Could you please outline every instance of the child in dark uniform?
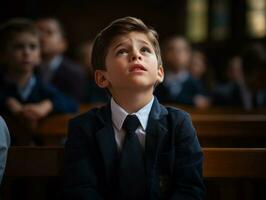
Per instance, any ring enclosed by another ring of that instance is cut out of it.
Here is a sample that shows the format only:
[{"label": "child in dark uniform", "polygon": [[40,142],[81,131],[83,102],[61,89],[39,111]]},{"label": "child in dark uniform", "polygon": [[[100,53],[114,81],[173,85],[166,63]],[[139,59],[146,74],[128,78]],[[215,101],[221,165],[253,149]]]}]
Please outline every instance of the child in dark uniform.
[{"label": "child in dark uniform", "polygon": [[163,80],[164,74],[156,31],[148,27],[139,19],[131,17],[125,17],[114,21],[97,35],[93,48],[92,57],[92,63],[95,73],[96,83],[102,88],[107,88],[112,97],[110,103],[103,107],[94,109],[71,120],[69,126],[68,137],[65,148],[65,170],[64,193],[66,199],[140,200],[161,199],[189,200],[203,199],[205,189],[202,177],[202,168],[203,154],[189,116],[186,112],[174,108],[161,106],[153,95],[154,87]]}]

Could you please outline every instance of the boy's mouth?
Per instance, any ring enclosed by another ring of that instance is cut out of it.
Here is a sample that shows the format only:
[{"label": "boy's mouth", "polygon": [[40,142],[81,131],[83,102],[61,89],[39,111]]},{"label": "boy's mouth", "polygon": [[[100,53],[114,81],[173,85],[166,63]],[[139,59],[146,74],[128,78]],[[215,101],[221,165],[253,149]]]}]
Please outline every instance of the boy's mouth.
[{"label": "boy's mouth", "polygon": [[138,71],[147,71],[145,67],[143,65],[139,64],[134,64],[130,67],[129,71],[131,72]]}]

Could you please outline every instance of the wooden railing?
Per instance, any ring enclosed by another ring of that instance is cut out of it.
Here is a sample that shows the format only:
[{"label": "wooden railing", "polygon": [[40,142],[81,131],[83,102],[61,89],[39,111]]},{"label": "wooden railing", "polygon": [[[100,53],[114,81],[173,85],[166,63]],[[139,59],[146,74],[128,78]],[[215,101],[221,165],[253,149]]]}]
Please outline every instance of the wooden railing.
[{"label": "wooden railing", "polygon": [[[197,110],[187,106],[187,110],[191,109],[190,112],[192,120],[197,132],[197,134],[203,147],[264,147],[266,144],[266,113],[263,114],[262,110],[255,110],[247,112],[236,108],[228,109],[215,108],[204,110]],[[52,146],[53,145],[63,144],[63,140],[67,135],[68,120],[74,117],[78,114],[56,114],[48,117],[39,122],[38,125],[29,129],[23,129],[23,122],[18,129],[18,124],[16,120],[11,120],[8,124],[9,128],[11,128],[11,134],[17,134],[14,136],[26,141],[19,144],[26,145],[27,143],[27,139],[28,135],[38,136],[44,143],[44,145]],[[84,112],[89,109],[98,105],[83,105],[80,112]]]},{"label": "wooden railing", "polygon": [[[258,189],[266,186],[266,148],[203,148],[204,156],[203,174],[207,187],[206,200],[233,200],[254,199],[258,199],[257,193],[263,193],[264,190]],[[28,200],[43,199],[60,199],[60,195],[62,191],[63,185],[62,179],[64,163],[64,149],[61,147],[12,147],[9,151],[5,175],[3,183],[0,189],[0,197],[3,193],[3,199],[12,199],[14,192],[13,183],[20,184],[16,186],[25,188],[21,194]],[[261,196],[259,200],[264,199]],[[21,183],[16,181],[22,180]]]},{"label": "wooden railing", "polygon": [[[197,134],[203,146],[212,147],[219,146],[220,143],[225,145],[227,147],[231,147],[227,145],[226,141],[230,141],[234,140],[241,141],[246,144],[256,144],[256,142],[266,144],[266,114],[214,114],[210,115],[204,114],[191,114],[192,120],[197,132]],[[67,136],[67,128],[69,119],[75,116],[70,115],[54,115],[42,121],[39,125],[34,131],[37,134],[44,140],[46,145],[56,145],[60,139]],[[225,141],[224,143],[220,142]]]},{"label": "wooden railing", "polygon": [[[266,148],[203,148],[204,156],[205,157],[204,162],[203,174],[205,178],[266,178]],[[64,150],[62,147],[11,147],[9,151],[6,169],[5,176],[10,177],[47,177],[60,176],[63,168]]]}]

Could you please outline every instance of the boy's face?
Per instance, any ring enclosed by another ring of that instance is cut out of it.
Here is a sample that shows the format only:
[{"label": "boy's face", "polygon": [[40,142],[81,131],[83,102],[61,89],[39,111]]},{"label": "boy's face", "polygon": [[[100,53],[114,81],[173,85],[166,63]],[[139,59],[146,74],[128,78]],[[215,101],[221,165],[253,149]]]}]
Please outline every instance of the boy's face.
[{"label": "boy's face", "polygon": [[172,39],[167,46],[164,53],[164,57],[166,62],[167,63],[171,66],[168,67],[173,67],[172,71],[173,70],[176,71],[184,69],[188,66],[190,59],[190,50],[188,45],[186,41],[180,38],[175,38],[177,39]]},{"label": "boy's face", "polygon": [[23,73],[24,72],[32,71],[34,67],[35,66],[39,64],[40,60],[40,55],[39,38],[31,33],[30,33],[24,32],[26,33],[17,33],[10,42],[7,43],[5,54],[6,63],[10,68]]},{"label": "boy's face", "polygon": [[191,74],[195,76],[197,78],[201,78],[204,74],[206,72],[207,68],[204,58],[202,54],[198,52],[195,52],[192,54],[190,66],[190,70]]},{"label": "boy's face", "polygon": [[39,29],[41,33],[41,43],[42,53],[45,55],[55,55],[60,54],[64,52],[66,47],[66,42],[62,35],[61,31],[57,22],[51,19],[46,19],[38,21],[37,22],[36,24]]},{"label": "boy's face", "polygon": [[164,75],[162,66],[158,66],[158,61],[153,46],[150,41],[146,34],[138,32],[133,32],[123,35],[117,36],[112,42],[108,50],[107,55],[105,60],[105,64],[106,70],[96,70],[96,81],[100,87],[106,87],[112,92],[121,90],[130,91],[145,90],[149,91],[153,91],[154,85],[157,83],[162,81]]}]

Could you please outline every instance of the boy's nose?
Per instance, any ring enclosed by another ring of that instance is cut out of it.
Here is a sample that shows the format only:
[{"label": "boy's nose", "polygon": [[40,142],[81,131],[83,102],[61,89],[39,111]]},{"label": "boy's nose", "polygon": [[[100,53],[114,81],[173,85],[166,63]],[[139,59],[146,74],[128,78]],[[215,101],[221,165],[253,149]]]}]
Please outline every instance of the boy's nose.
[{"label": "boy's nose", "polygon": [[31,51],[30,48],[25,47],[23,52],[25,52],[23,53],[27,55],[30,54]]},{"label": "boy's nose", "polygon": [[32,49],[28,47],[25,47],[23,50],[24,57],[25,56],[27,56],[31,55],[32,51]]},{"label": "boy's nose", "polygon": [[141,54],[135,51],[133,51],[131,58],[132,61],[139,60],[143,59],[142,58]]}]

